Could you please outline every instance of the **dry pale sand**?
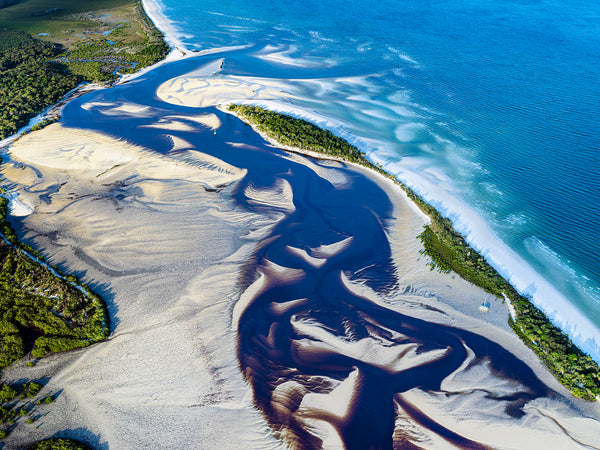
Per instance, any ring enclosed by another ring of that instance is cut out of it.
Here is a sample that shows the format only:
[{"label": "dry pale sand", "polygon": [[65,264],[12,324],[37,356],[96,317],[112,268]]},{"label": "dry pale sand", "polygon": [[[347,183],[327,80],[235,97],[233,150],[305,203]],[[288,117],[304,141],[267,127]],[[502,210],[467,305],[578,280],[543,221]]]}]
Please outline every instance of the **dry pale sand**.
[{"label": "dry pale sand", "polygon": [[[56,124],[22,138],[11,150],[3,172],[22,202],[36,211],[23,220],[27,235],[50,261],[78,274],[107,300],[114,330],[109,340],[79,352],[49,357],[30,369],[19,363],[3,374],[5,379],[53,375],[43,392],[61,392],[54,404],[39,411],[47,414],[33,425],[19,424],[6,442],[7,448],[18,448],[34,440],[57,434],[80,437],[99,447],[122,448],[266,448],[277,446],[259,413],[252,408],[251,394],[238,371],[235,350],[235,336],[231,323],[231,310],[238,298],[237,279],[239,266],[246,260],[256,240],[267,234],[273,220],[235,210],[228,198],[228,187],[220,192],[207,192],[218,185],[231,185],[246,172],[211,158],[206,164],[201,153],[196,153],[194,166],[160,156],[98,134],[80,130],[66,130]],[[61,186],[48,203],[43,196],[49,186]]]},{"label": "dry pale sand", "polygon": [[[267,236],[275,220],[293,208],[291,188],[283,181],[266,194],[249,186],[245,194],[254,201],[275,206],[269,218],[236,209],[229,192],[245,171],[191,149],[174,157],[162,156],[94,132],[64,128],[56,124],[23,137],[11,147],[1,172],[23,207],[34,212],[22,219],[26,239],[40,249],[50,262],[79,275],[107,300],[114,330],[107,341],[79,351],[51,356],[29,369],[22,361],[3,373],[4,380],[52,376],[41,394],[60,393],[55,403],[38,409],[44,416],[33,425],[19,423],[6,442],[6,448],[18,448],[33,441],[55,435],[78,437],[99,448],[270,448],[279,446],[260,414],[252,406],[251,393],[237,367],[235,323],[251,292],[241,293],[237,283],[240,268],[260,239]],[[346,280],[347,287],[397,311],[472,330],[490,337],[530,363],[538,375],[554,389],[565,392],[507,328],[507,306],[455,276],[429,271],[417,237],[426,219],[395,184],[361,167],[354,168],[377,181],[394,201],[394,218],[389,223],[389,235],[401,285],[400,292],[383,298],[359,283]],[[559,425],[568,426],[568,432],[582,442],[593,443],[600,434],[599,422],[576,413],[569,405],[544,399],[530,403],[525,420],[507,420],[483,396],[443,397],[412,391],[403,394],[436,420],[470,438],[501,448],[521,448],[534,443],[554,448],[574,448]],[[458,392],[477,385],[501,390],[487,370],[465,371],[443,382]],[[349,182],[337,161],[316,163],[300,155],[290,154],[285,157],[306,165],[338,187]],[[354,378],[351,374],[329,397],[307,396],[305,408],[334,405],[341,415]],[[449,444],[424,430],[414,428],[427,447],[445,447]],[[490,313],[479,312],[479,304],[490,301]],[[597,408],[579,405],[589,413],[598,416]],[[320,264],[318,252],[312,254],[311,264]],[[186,141],[175,142],[177,149],[186,149]],[[219,192],[207,191],[223,184],[228,186]],[[214,119],[206,118],[207,125],[218,127]],[[260,279],[247,290],[260,289]],[[347,351],[372,353],[348,346]],[[447,315],[422,307],[431,305]],[[383,362],[385,354],[371,356]],[[335,249],[322,248],[322,256]]]}]

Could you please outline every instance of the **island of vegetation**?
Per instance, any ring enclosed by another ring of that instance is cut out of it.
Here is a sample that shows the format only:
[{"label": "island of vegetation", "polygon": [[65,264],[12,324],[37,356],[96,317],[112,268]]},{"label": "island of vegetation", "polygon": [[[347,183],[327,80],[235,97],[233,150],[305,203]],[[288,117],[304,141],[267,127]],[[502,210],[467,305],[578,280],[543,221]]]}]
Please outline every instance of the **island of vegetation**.
[{"label": "island of vegetation", "polygon": [[84,82],[107,82],[118,78],[119,74],[130,73],[164,59],[169,49],[161,34],[145,14],[140,0],[96,0],[92,2],[83,2],[75,0],[42,0],[12,1],[2,0],[0,4],[0,140],[15,133],[31,119],[58,101],[68,92]]},{"label": "island of vegetation", "polygon": [[340,160],[359,164],[376,171],[396,182],[431,220],[419,237],[423,244],[425,253],[431,258],[431,268],[443,271],[453,271],[466,280],[503,300],[508,298],[515,310],[515,318],[509,317],[509,324],[526,345],[532,349],[556,378],[576,396],[585,400],[594,401],[600,396],[600,368],[594,360],[574,345],[568,336],[557,327],[527,298],[519,294],[509,282],[505,279],[475,250],[465,240],[453,227],[451,222],[408,187],[378,166],[368,161],[363,153],[343,139],[309,122],[254,106],[240,105],[229,105],[226,109],[248,123],[269,138],[283,145],[297,148],[302,151],[317,152]]},{"label": "island of vegetation", "polygon": [[[25,381],[14,385],[4,384],[0,387],[0,439],[4,439],[20,422],[25,422],[27,427],[37,427],[36,423],[47,414],[47,409],[60,393],[49,394],[43,392],[44,385],[40,382],[32,381]],[[61,438],[49,438],[36,443],[26,448],[36,450],[90,450],[90,447],[76,440]]]},{"label": "island of vegetation", "polygon": [[33,426],[43,415],[39,409],[47,409],[46,407],[53,403],[58,394],[40,393],[44,386],[41,382],[31,381],[24,381],[12,385],[4,384],[0,387],[0,439],[4,439],[19,422],[26,422],[29,426]]}]

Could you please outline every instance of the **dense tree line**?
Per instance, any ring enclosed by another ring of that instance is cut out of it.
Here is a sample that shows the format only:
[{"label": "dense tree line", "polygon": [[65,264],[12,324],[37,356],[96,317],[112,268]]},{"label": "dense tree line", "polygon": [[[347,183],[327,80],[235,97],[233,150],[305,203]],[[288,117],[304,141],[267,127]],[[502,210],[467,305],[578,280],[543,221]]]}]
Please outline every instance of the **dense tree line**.
[{"label": "dense tree line", "polygon": [[431,225],[426,227],[420,236],[425,251],[432,259],[432,268],[436,267],[443,271],[453,271],[466,280],[501,298],[507,297],[516,311],[516,320],[509,316],[509,324],[526,345],[534,351],[556,378],[576,396],[589,401],[595,401],[600,394],[600,368],[594,360],[571,342],[569,337],[549,320],[529,299],[521,295],[477,252],[468,245],[462,236],[453,229],[451,222],[413,193],[408,193],[432,219]]},{"label": "dense tree line", "polygon": [[277,113],[256,106],[236,105],[229,105],[228,109],[249,121],[268,136],[283,145],[321,153],[348,161],[355,162],[362,162],[364,158],[360,151],[345,140],[335,135],[329,131],[316,126],[308,121]]},{"label": "dense tree line", "polygon": [[52,44],[36,40],[23,32],[0,32],[0,140],[15,133],[19,128],[27,124],[30,119],[58,101],[65,93],[77,86],[81,78],[70,73],[63,64],[51,61],[59,52],[58,48]]},{"label": "dense tree line", "polygon": [[[33,117],[58,101],[69,91],[83,81],[98,81],[117,78],[116,72],[134,71],[163,59],[169,50],[162,35],[144,13],[141,0],[131,0],[143,32],[133,34],[130,23],[114,29],[114,34],[125,39],[112,43],[102,38],[71,46],[66,50],[51,42],[44,42],[20,31],[0,31],[0,140],[14,133]],[[108,316],[103,301],[73,277],[66,279],[58,276],[39,261],[39,254],[27,246],[19,243],[6,218],[8,201],[0,197],[0,232],[12,245],[8,244],[0,236],[0,369],[30,353],[35,359],[51,352],[57,352],[85,346],[103,339],[108,335]],[[16,3],[11,0],[0,0],[0,8]],[[32,129],[40,128],[54,119],[49,119]]]}]

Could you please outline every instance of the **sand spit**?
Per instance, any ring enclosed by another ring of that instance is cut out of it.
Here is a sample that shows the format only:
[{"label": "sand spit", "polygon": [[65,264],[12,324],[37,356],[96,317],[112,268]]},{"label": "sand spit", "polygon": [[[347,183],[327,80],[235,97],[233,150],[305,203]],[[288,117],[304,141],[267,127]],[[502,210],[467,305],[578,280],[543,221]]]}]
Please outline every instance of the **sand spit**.
[{"label": "sand spit", "polygon": [[[5,380],[53,375],[43,392],[61,393],[48,412],[33,425],[21,424],[11,433],[5,448],[19,448],[35,440],[55,435],[79,437],[99,448],[178,448],[220,448],[224,442],[245,442],[237,448],[270,448],[278,446],[259,413],[252,408],[250,389],[244,384],[238,370],[235,351],[235,333],[231,325],[231,311],[239,296],[237,287],[238,268],[247,259],[256,239],[263,238],[272,224],[272,219],[234,209],[227,192],[246,172],[210,157],[211,169],[205,164],[187,164],[95,133],[53,125],[26,136],[13,146],[3,166],[3,176],[20,199],[35,210],[22,221],[26,237],[53,263],[78,274],[107,300],[114,330],[109,340],[82,351],[48,357],[31,369],[19,363],[3,374]],[[223,188],[219,193],[212,190],[217,184]],[[245,235],[251,224],[252,238]]]},{"label": "sand spit", "polygon": [[255,101],[291,98],[291,94],[285,92],[286,86],[273,80],[259,79],[247,77],[230,76],[219,78],[208,79],[196,72],[193,72],[168,81],[159,87],[156,95],[163,101],[176,105],[204,107],[250,100]]}]

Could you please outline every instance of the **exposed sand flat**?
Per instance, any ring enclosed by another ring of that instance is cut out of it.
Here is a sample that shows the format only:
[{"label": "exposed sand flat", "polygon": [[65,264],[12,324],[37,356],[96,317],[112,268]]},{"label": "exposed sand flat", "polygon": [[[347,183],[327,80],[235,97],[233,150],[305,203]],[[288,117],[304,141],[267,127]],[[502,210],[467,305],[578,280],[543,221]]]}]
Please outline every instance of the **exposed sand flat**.
[{"label": "exposed sand flat", "polygon": [[277,184],[268,189],[256,189],[254,186],[250,185],[245,189],[244,194],[249,198],[252,203],[262,205],[267,205],[275,211],[279,210],[288,212],[289,213],[295,209],[293,202],[293,192],[290,183],[281,178]]},{"label": "exposed sand flat", "polygon": [[[197,106],[226,105],[230,103],[252,104],[306,119],[325,127],[344,137],[367,153],[371,162],[377,163],[406,183],[418,194],[434,206],[444,215],[454,219],[454,228],[465,236],[468,243],[475,249],[505,278],[520,292],[532,298],[534,304],[548,316],[552,322],[568,334],[577,346],[597,360],[600,356],[599,330],[590,319],[575,306],[549,282],[496,236],[478,213],[458,200],[445,174],[430,168],[423,159],[407,156],[398,161],[393,152],[382,142],[369,137],[369,130],[355,130],[352,135],[346,132],[353,127],[346,127],[322,116],[312,109],[299,107],[292,102],[297,95],[303,98],[309,97],[326,104],[329,100],[328,92],[341,90],[344,85],[361,84],[368,88],[369,80],[364,77],[341,77],[325,79],[282,80],[260,77],[221,75],[211,78],[196,77],[190,73],[165,82],[159,90],[159,97],[166,102],[177,105]],[[393,108],[394,112],[390,117],[399,116],[396,121],[384,116],[378,118],[389,122],[389,127],[395,127],[395,137],[398,142],[410,141],[421,132],[422,124],[414,121],[416,113],[399,106]],[[347,109],[369,113],[373,100],[360,96],[349,96],[344,104]]]},{"label": "exposed sand flat", "polygon": [[[598,422],[581,416],[558,402],[541,399],[532,401],[526,408],[527,415],[521,419],[507,418],[502,405],[496,405],[495,412],[488,397],[489,393],[483,389],[476,395],[472,394],[469,401],[464,401],[464,396],[429,395],[417,390],[412,390],[401,395],[402,399],[418,405],[421,410],[430,417],[461,435],[477,441],[494,448],[541,448],[556,449],[579,448],[597,448]],[[426,448],[433,448],[434,436],[424,442]],[[485,386],[484,380],[477,380],[480,386]],[[560,432],[560,427],[564,427],[565,432]],[[487,411],[485,415],[479,413],[483,410]]]},{"label": "exposed sand flat", "polygon": [[[84,350],[51,356],[28,369],[22,361],[3,373],[5,379],[52,376],[43,392],[61,392],[55,403],[39,411],[48,413],[33,427],[21,423],[9,436],[5,448],[19,448],[32,441],[57,434],[81,438],[98,447],[125,448],[279,448],[261,414],[252,406],[252,394],[239,372],[236,354],[236,328],[243,313],[269,281],[284,286],[306,277],[305,271],[267,261],[257,279],[243,292],[238,286],[240,271],[259,241],[270,235],[273,224],[294,210],[294,194],[288,181],[282,179],[267,189],[248,184],[244,191],[249,203],[264,206],[264,215],[236,208],[230,194],[247,171],[187,147],[187,140],[173,139],[175,154],[164,156],[91,131],[66,128],[56,124],[24,137],[11,147],[1,172],[20,202],[34,211],[22,220],[26,234],[51,262],[78,274],[107,300],[114,330],[109,340]],[[361,167],[351,167],[376,182],[391,199],[394,217],[386,224],[400,288],[386,296],[372,291],[356,277],[339,274],[346,289],[387,308],[431,321],[468,329],[490,338],[528,362],[539,377],[559,392],[565,392],[507,327],[508,307],[457,277],[428,270],[417,237],[427,219],[395,184]],[[411,402],[440,424],[471,439],[496,447],[518,447],[540,442],[574,448],[577,442],[591,445],[600,433],[600,422],[582,416],[560,400],[539,399],[527,405],[524,419],[506,419],[501,403],[488,400],[488,390],[496,395],[513,393],[514,387],[498,379],[485,367],[469,368],[469,358],[442,383],[443,389],[459,393],[476,391],[467,395],[428,394],[415,389],[398,396],[395,403]],[[299,355],[315,351],[343,354],[395,372],[438,358],[442,352],[417,353],[411,344],[395,345],[376,336],[349,343],[312,322],[299,320],[291,323],[305,338],[298,347]],[[307,393],[295,416],[332,446],[340,442],[336,431],[324,417],[343,417],[363,376],[358,370],[335,384],[331,393]],[[284,157],[300,163],[338,188],[350,187],[351,178],[340,163],[311,161],[297,154]],[[340,241],[314,248],[285,247],[315,268],[350,246],[354,239],[340,237]],[[448,447],[448,442],[399,414],[396,428],[412,433],[425,448]],[[276,388],[273,400],[280,409],[303,388],[300,384],[286,383]],[[278,311],[304,304],[304,297],[271,306]],[[478,310],[484,300],[492,305],[488,314]],[[597,415],[597,405],[580,407]],[[186,123],[187,115],[175,118]],[[560,427],[568,427],[569,438]]]},{"label": "exposed sand flat", "polygon": [[[59,124],[52,124],[44,129],[42,133],[31,133],[21,138],[16,146],[11,147],[10,156],[24,166],[32,166],[37,171],[44,169],[52,172],[52,177],[60,178],[60,174],[77,174],[77,179],[99,181],[104,186],[108,183],[113,183],[124,178],[123,173],[135,174],[143,185],[144,178],[166,180],[185,180],[185,182],[213,188],[217,185],[230,183],[241,178],[245,173],[245,169],[239,169],[207,155],[196,158],[212,161],[212,167],[191,166],[168,157],[163,156],[100,134],[84,130],[74,129],[65,129]],[[42,180],[38,180],[37,189],[41,189]]]},{"label": "exposed sand flat", "polygon": [[201,114],[203,115],[191,116],[180,116],[174,115],[170,117],[177,118],[182,118],[186,120],[190,120],[195,122],[206,126],[214,130],[219,128],[222,125],[220,119],[214,114]]},{"label": "exposed sand flat", "polygon": [[[252,402],[252,393],[239,372],[236,354],[236,325],[255,299],[273,283],[283,286],[308,278],[311,269],[323,267],[365,238],[343,235],[322,245],[306,246],[296,241],[282,248],[303,265],[280,263],[266,259],[245,291],[239,287],[241,269],[261,239],[277,240],[271,233],[274,223],[298,210],[304,193],[294,191],[289,177],[268,185],[248,184],[240,191],[256,213],[236,207],[231,196],[247,172],[193,147],[191,135],[197,126],[217,132],[222,123],[215,114],[186,114],[163,115],[143,131],[163,130],[171,151],[166,157],[97,133],[54,125],[19,139],[0,168],[14,195],[10,213],[23,216],[24,235],[52,262],[78,274],[107,301],[114,331],[108,340],[90,348],[45,358],[31,369],[22,362],[3,372],[4,379],[52,377],[42,393],[60,393],[53,404],[40,406],[41,417],[35,425],[19,424],[6,441],[6,448],[21,448],[32,441],[55,435],[78,437],[98,448],[281,448]],[[395,435],[407,437],[424,448],[456,448],[447,439],[411,418],[403,404],[413,404],[436,423],[467,438],[495,448],[598,448],[599,406],[575,402],[576,410],[565,400],[570,397],[507,326],[508,306],[455,276],[430,271],[417,237],[427,220],[394,183],[357,166],[348,171],[335,161],[314,161],[293,153],[283,158],[301,164],[339,190],[350,188],[354,169],[376,182],[391,200],[394,216],[384,224],[399,285],[389,293],[374,292],[357,273],[338,271],[344,290],[393,311],[485,335],[528,363],[543,381],[566,397],[541,398],[526,404],[522,419],[507,416],[504,403],[490,397],[514,394],[520,387],[493,373],[486,363],[471,366],[476,354],[466,344],[463,364],[444,376],[439,392],[413,389],[393,397],[396,420]],[[239,102],[259,104],[309,119],[343,135],[343,130],[315,112],[299,110],[290,102],[289,86],[274,79],[216,75],[225,60],[216,59],[198,69],[163,83],[156,96],[173,105],[199,107]],[[420,352],[410,343],[397,343],[400,331],[365,314],[373,332],[350,340],[318,322],[296,317],[289,322],[299,334],[298,355],[309,359],[316,353],[342,355],[394,373],[442,357],[443,349]],[[331,391],[313,392],[294,380],[277,385],[271,400],[277,417],[293,418],[322,438],[326,448],[340,448],[343,439],[334,425],[349,416],[366,379],[365,372],[355,366],[344,380],[329,378]],[[114,102],[97,101],[82,105],[114,119],[153,117],[153,107],[118,99]],[[156,3],[144,0],[144,7],[175,48],[167,60],[190,56]],[[369,82],[363,77],[297,80],[296,85],[327,102],[327,92],[344,84]],[[266,46],[254,53],[265,61],[310,67],[313,63],[290,57],[295,48]],[[309,299],[301,294],[266,307],[279,316],[308,305]],[[372,109],[371,99],[354,96],[343,105],[381,120],[391,119]],[[398,141],[407,141],[420,132],[418,124],[409,122],[394,129]],[[273,322],[262,344],[275,342],[278,322]],[[447,181],[442,174],[430,170],[427,174],[442,187]],[[411,167],[407,158],[397,166],[386,166],[401,174]],[[418,115],[399,104],[394,111],[409,118]],[[377,147],[377,141],[363,138],[361,149]],[[123,84],[147,72],[149,68],[120,80]],[[241,151],[253,148],[246,143],[228,144]],[[491,305],[488,314],[478,310],[483,302]],[[229,50],[222,48],[197,53],[208,54]]]},{"label": "exposed sand flat", "polygon": [[[137,117],[144,116],[147,112],[149,108],[146,106],[137,105],[133,104],[124,104],[111,109],[105,109],[101,112],[105,115],[121,116],[125,114],[133,117]],[[97,104],[95,105],[89,105],[92,106],[102,106]]]},{"label": "exposed sand flat", "polygon": [[157,89],[157,96],[162,100],[170,104],[203,107],[230,103],[238,101],[279,99],[292,97],[289,93],[285,92],[283,83],[278,83],[272,80],[232,76],[208,79],[203,76],[198,76],[195,72],[167,81]]},{"label": "exposed sand flat", "polygon": [[[196,160],[204,163],[194,165],[162,156],[95,133],[53,125],[24,137],[10,149],[10,160],[3,164],[3,174],[19,197],[35,208],[35,212],[23,220],[27,234],[52,262],[78,274],[107,300],[114,330],[109,340],[82,351],[48,357],[31,369],[19,363],[3,373],[5,378],[53,375],[43,392],[61,392],[55,403],[41,412],[50,412],[32,426],[21,424],[11,433],[5,448],[15,448],[55,434],[79,437],[102,449],[109,443],[111,448],[197,448],[200,441],[205,448],[220,448],[224,442],[236,442],[238,448],[269,448],[278,446],[260,414],[252,408],[250,390],[243,382],[237,366],[231,311],[238,298],[237,280],[239,267],[247,259],[256,239],[263,238],[273,220],[235,209],[228,199],[228,188],[246,172],[215,159],[197,154]],[[226,188],[220,192],[209,192],[205,189],[218,185]],[[251,223],[254,231],[251,238],[243,230]],[[52,194],[44,196],[50,186],[59,185]]]},{"label": "exposed sand flat", "polygon": [[[354,168],[376,181],[394,201],[394,218],[388,225],[389,240],[396,265],[400,286],[399,292],[384,299],[386,307],[405,312],[410,315],[476,332],[498,342],[525,361],[535,370],[536,374],[554,389],[570,395],[545,368],[534,353],[526,347],[514,333],[508,323],[509,305],[496,297],[467,282],[454,273],[443,273],[431,270],[425,263],[429,260],[428,256],[421,254],[422,246],[418,236],[429,221],[428,217],[409,199],[401,188],[393,182],[361,166]],[[367,292],[364,287],[354,286],[350,289],[363,289],[362,294],[367,296],[375,302],[381,302],[382,298],[376,294]],[[482,312],[479,307],[484,303],[489,305],[489,312]]]}]

